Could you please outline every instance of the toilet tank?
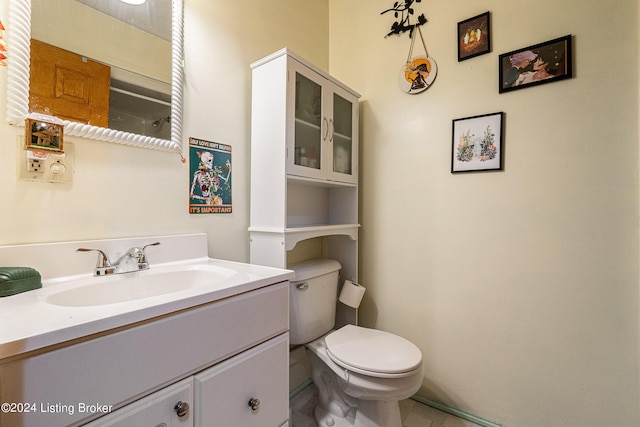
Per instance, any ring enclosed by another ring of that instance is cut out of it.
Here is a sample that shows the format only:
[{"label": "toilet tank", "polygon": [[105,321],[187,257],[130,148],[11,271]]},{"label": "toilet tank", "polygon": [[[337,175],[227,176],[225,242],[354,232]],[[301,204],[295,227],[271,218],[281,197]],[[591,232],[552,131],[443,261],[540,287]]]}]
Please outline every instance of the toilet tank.
[{"label": "toilet tank", "polygon": [[290,267],[295,273],[295,277],[291,280],[290,291],[290,344],[304,344],[312,341],[330,331],[335,326],[335,318],[339,271],[341,267],[340,262],[330,259],[315,259],[296,264]]}]

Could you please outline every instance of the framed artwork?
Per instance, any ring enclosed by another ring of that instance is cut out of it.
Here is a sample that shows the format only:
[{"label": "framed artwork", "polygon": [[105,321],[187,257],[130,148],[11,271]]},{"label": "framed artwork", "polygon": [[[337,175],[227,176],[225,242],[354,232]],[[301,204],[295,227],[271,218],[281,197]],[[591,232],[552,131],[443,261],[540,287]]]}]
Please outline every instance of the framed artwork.
[{"label": "framed artwork", "polygon": [[486,12],[477,16],[462,21],[457,24],[458,46],[458,62],[491,52],[490,51],[491,47],[490,38],[491,40],[490,27],[490,12]]},{"label": "framed artwork", "polygon": [[572,65],[572,38],[570,34],[556,39],[499,55],[499,93],[510,91],[571,78],[573,74]]},{"label": "framed artwork", "polygon": [[232,188],[231,175],[232,165],[231,161],[232,147],[226,144],[189,137],[189,153],[190,163],[189,172],[190,176],[189,199],[189,214],[213,214],[232,213]]},{"label": "framed artwork", "polygon": [[452,156],[451,173],[465,172],[499,170],[503,170],[503,112],[487,114],[453,120],[452,143]]},{"label": "framed artwork", "polygon": [[32,112],[25,120],[25,149],[30,150],[56,152],[64,152],[64,126],[63,121],[55,117]]}]

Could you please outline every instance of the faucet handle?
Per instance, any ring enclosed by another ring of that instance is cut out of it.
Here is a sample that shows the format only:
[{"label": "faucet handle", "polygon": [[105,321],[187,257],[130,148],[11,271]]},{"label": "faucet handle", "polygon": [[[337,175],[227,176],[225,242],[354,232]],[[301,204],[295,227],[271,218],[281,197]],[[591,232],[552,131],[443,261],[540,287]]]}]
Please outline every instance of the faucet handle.
[{"label": "faucet handle", "polygon": [[75,251],[78,252],[98,252],[98,258],[96,264],[96,268],[101,268],[110,267],[111,265],[109,260],[107,256],[102,250],[96,249],[83,248],[79,248]]},{"label": "faucet handle", "polygon": [[147,268],[148,267],[145,250],[147,247],[152,246],[160,245],[162,243],[158,242],[154,242],[146,245],[139,249],[138,258],[138,262],[143,264],[147,264]]},{"label": "faucet handle", "polygon": [[147,247],[152,246],[160,245],[162,243],[158,242],[153,242],[155,243],[151,243],[146,245],[142,247],[142,251],[144,251]]}]

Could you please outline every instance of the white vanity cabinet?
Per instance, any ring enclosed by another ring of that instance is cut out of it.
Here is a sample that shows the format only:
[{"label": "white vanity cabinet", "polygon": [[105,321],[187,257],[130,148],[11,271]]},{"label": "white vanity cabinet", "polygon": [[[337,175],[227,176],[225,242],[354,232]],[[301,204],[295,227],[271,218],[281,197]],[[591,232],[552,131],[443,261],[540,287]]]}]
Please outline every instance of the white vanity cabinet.
[{"label": "white vanity cabinet", "polygon": [[276,392],[288,389],[288,364],[282,362],[288,360],[288,336],[283,334],[190,377],[141,399],[86,425],[86,427],[224,427],[235,426],[250,427],[279,426],[288,411],[288,401]]},{"label": "white vanity cabinet", "polygon": [[359,94],[289,50],[283,49],[252,64],[251,199],[250,226],[250,263],[285,268],[290,264],[288,256],[300,242],[320,238],[324,257],[336,259],[342,264],[342,277],[357,280],[358,202],[358,136]]},{"label": "white vanity cabinet", "polygon": [[[0,425],[25,427],[58,426],[79,426],[91,420],[90,426],[147,427],[228,426],[281,426],[288,418],[288,310],[289,282],[285,280],[236,295],[82,339],[0,361],[0,401],[29,404],[27,412],[22,405],[15,411],[0,411]],[[189,410],[179,417],[180,402],[188,404]],[[255,411],[249,404],[252,398],[261,401]]]}]

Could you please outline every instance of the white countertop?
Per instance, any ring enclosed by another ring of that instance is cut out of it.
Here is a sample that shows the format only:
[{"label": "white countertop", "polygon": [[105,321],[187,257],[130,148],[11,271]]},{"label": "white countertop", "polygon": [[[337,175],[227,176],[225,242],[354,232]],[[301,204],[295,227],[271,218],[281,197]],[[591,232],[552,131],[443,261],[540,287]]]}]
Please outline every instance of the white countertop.
[{"label": "white countertop", "polygon": [[[233,274],[218,280],[210,286],[203,285],[155,296],[111,304],[73,307],[52,304],[46,301],[48,295],[90,281],[98,281],[107,277],[93,277],[92,268],[88,266],[86,274],[70,276],[45,278],[42,289],[22,293],[0,299],[0,360],[9,357],[128,325],[199,305],[223,299],[293,278],[293,271],[201,257],[156,264],[150,261],[150,269],[179,268],[199,265],[219,267],[234,271]],[[70,246],[77,245],[73,241]],[[140,273],[125,273],[134,275]]]}]

